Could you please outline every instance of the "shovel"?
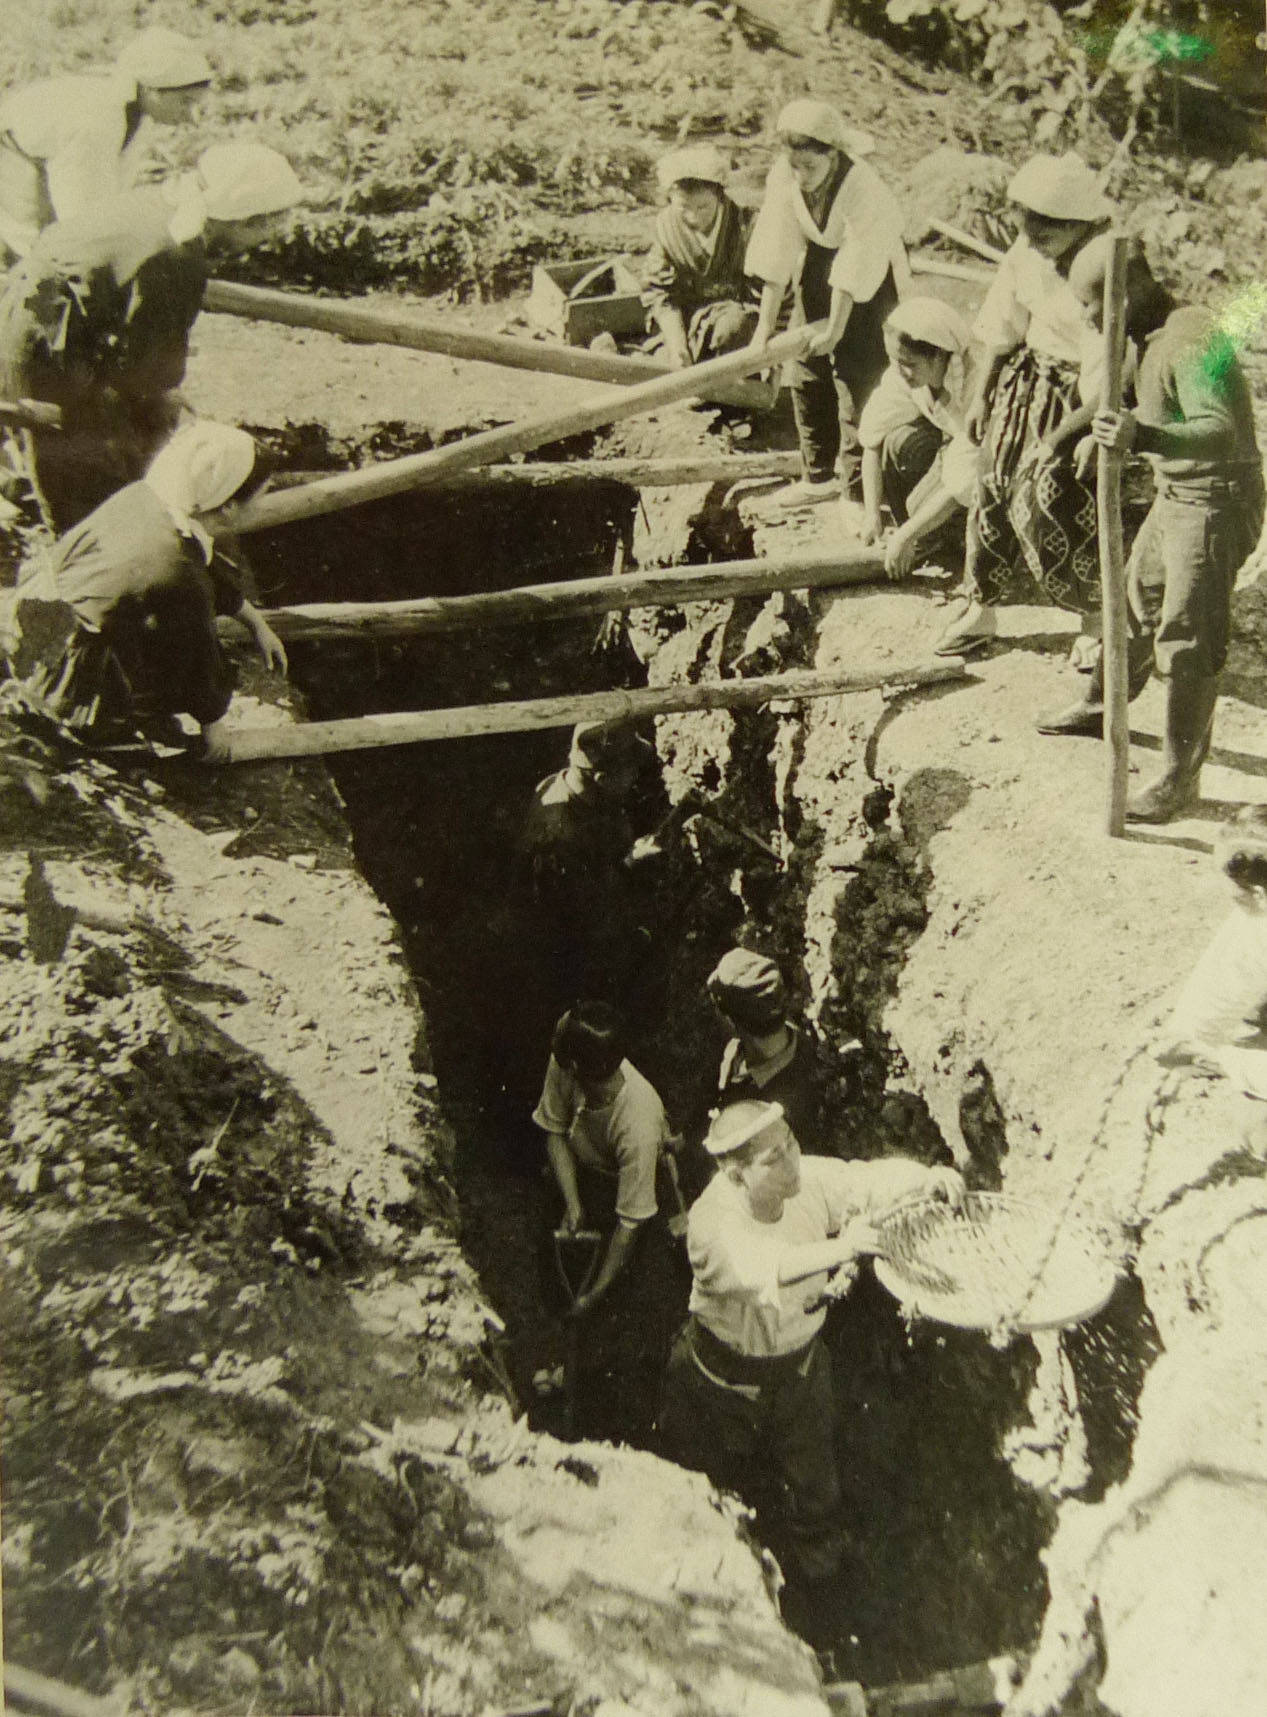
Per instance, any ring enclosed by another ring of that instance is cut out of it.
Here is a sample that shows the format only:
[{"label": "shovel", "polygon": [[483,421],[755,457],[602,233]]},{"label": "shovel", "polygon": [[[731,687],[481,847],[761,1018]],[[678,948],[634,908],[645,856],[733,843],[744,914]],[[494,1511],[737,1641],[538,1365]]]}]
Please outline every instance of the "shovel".
[{"label": "shovel", "polygon": [[[553,1232],[553,1253],[557,1273],[571,1309],[588,1290],[597,1274],[602,1253],[604,1235],[597,1230],[560,1228]],[[577,1383],[580,1353],[580,1328],[576,1319],[567,1320],[564,1368],[565,1436],[570,1439],[576,1436],[577,1404]]]}]

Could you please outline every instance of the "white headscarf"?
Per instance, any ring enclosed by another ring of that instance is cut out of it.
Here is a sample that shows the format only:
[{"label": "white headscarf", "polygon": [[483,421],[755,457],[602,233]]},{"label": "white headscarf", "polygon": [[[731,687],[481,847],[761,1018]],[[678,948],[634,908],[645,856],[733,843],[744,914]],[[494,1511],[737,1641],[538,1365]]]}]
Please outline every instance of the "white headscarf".
[{"label": "white headscarf", "polygon": [[174,243],[183,244],[203,233],[207,220],[242,221],[282,211],[294,205],[303,195],[302,186],[286,158],[265,145],[245,142],[214,145],[201,154],[195,172],[181,176],[175,196],[175,212],[169,228]]},{"label": "white headscarf", "polygon": [[252,436],[237,427],[199,419],[178,429],[152,460],[143,480],[159,497],[182,532],[197,539],[210,563],[212,548],[210,535],[197,521],[196,515],[213,510],[227,502],[250,476],[257,454]]},{"label": "white headscarf", "polygon": [[213,75],[211,65],[197,44],[171,30],[155,27],[143,31],[129,42],[118,55],[115,67],[121,76],[135,84],[157,89],[177,89],[209,83]]},{"label": "white headscarf", "polygon": [[970,331],[965,321],[951,306],[931,296],[913,296],[904,299],[890,312],[885,323],[886,328],[923,343],[935,346],[953,355],[961,355],[970,343]]},{"label": "white headscarf", "polygon": [[1038,214],[1051,219],[1092,223],[1111,218],[1115,207],[1103,194],[1096,174],[1076,152],[1070,151],[1059,157],[1044,154],[1034,156],[1019,169],[1006,188],[1009,199]]}]

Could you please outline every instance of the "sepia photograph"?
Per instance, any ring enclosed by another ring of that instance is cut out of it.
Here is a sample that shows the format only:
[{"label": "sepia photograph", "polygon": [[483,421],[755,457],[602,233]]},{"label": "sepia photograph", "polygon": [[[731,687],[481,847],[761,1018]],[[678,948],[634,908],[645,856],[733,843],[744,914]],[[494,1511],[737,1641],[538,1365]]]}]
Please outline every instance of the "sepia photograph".
[{"label": "sepia photograph", "polygon": [[0,0],[0,1605],[5,1709],[40,1717],[1264,1717],[1267,1690],[1267,12],[1247,0]]}]

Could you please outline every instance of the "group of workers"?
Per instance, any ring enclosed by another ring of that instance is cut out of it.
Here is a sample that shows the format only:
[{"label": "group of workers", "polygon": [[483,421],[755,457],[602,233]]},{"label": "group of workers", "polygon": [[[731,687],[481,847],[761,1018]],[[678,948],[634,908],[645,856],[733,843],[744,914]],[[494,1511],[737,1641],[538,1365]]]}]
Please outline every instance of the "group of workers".
[{"label": "group of workers", "polygon": [[1133,410],[1100,410],[1104,371],[1101,319],[1114,206],[1078,155],[1032,157],[1007,186],[1022,231],[1000,262],[971,330],[951,306],[911,290],[900,206],[865,158],[871,146],[828,104],[802,98],[785,105],[775,124],[780,147],[755,216],[746,215],[728,192],[728,167],[719,151],[702,145],[675,150],[658,164],[667,206],[658,218],[644,302],[672,362],[681,364],[770,339],[790,287],[795,319],[818,325],[805,357],[790,368],[803,475],[778,498],[785,507],[807,507],[846,494],[860,453],[861,524],[845,509],[846,526],[866,542],[881,542],[888,574],[903,577],[923,558],[963,557],[962,607],[937,644],[938,654],[961,655],[984,647],[997,633],[997,607],[1023,597],[1026,574],[1049,603],[1078,614],[1083,626],[1073,659],[1091,678],[1082,696],[1037,723],[1044,735],[1101,734],[1103,720],[1097,503],[1092,457],[1097,447],[1146,455],[1155,470],[1155,494],[1129,563],[1130,693],[1137,696],[1154,668],[1167,686],[1162,773],[1127,802],[1129,820],[1165,823],[1193,804],[1209,742],[1235,578],[1263,528],[1264,486],[1249,389],[1232,332],[1206,309],[1177,306],[1134,244],[1127,273],[1127,383]]},{"label": "group of workers", "polygon": [[[234,680],[217,635],[217,615],[235,615],[245,622],[268,664],[284,669],[285,651],[246,595],[240,570],[214,539],[205,517],[248,494],[265,476],[252,439],[239,428],[197,419],[181,394],[191,337],[213,264],[276,237],[303,192],[293,169],[280,152],[253,141],[216,142],[201,153],[192,172],[146,177],[147,122],[188,122],[211,81],[211,66],[197,43],[155,27],[130,42],[109,71],[44,80],[0,100],[0,232],[10,266],[0,291],[0,397],[17,408],[7,470],[22,470],[57,541],[19,584],[9,654],[15,672],[69,731],[87,743],[188,742],[181,716],[193,717],[207,757],[226,756],[223,722]],[[55,409],[55,421],[21,419],[27,402]]]}]

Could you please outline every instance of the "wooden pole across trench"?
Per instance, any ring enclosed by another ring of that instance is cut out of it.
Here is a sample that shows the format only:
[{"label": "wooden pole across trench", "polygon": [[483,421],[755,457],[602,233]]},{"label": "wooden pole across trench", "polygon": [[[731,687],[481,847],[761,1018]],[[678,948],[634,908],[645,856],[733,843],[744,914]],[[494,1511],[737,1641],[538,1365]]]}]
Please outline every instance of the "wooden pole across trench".
[{"label": "wooden pole across trench", "polygon": [[[514,489],[545,488],[568,482],[612,482],[635,488],[678,487],[707,484],[734,485],[798,477],[802,468],[799,454],[791,450],[748,453],[713,453],[706,451],[679,457],[620,457],[565,460],[527,460],[462,472],[430,486],[448,493],[455,491],[478,491],[488,488]],[[273,488],[291,488],[318,480],[327,474],[310,470],[300,474],[289,471],[274,477]]]},{"label": "wooden pole across trench", "polygon": [[613,576],[609,574],[465,595],[427,597],[378,602],[342,602],[296,605],[267,610],[266,619],[287,643],[358,639],[373,641],[450,632],[482,626],[520,624],[569,619],[608,612],[787,590],[838,587],[866,582],[884,576],[884,555],[875,548],[843,548],[827,553],[714,563],[705,566],[677,567]]},{"label": "wooden pole across trench", "polygon": [[[331,333],[359,343],[382,344],[529,371],[557,374],[583,380],[625,385],[676,373],[653,358],[594,352],[584,348],[485,333],[426,318],[400,306],[359,304],[212,279],[204,292],[204,307],[209,311]],[[773,402],[772,391],[762,385],[732,380],[701,396],[713,400],[767,410]]]},{"label": "wooden pole across trench", "polygon": [[770,676],[595,693],[430,710],[395,712],[290,726],[247,727],[231,732],[228,762],[242,762],[316,755],[435,740],[552,729],[586,721],[627,721],[686,710],[757,707],[780,700],[797,701],[825,696],[929,685],[963,678],[967,670],[961,659],[943,662],[878,668],[868,671],[793,672]]},{"label": "wooden pole across trench", "polygon": [[623,389],[605,392],[594,401],[489,430],[423,453],[387,461],[258,498],[204,519],[213,534],[242,534],[321,516],[437,482],[462,471],[482,467],[534,448],[702,395],[715,380],[734,378],[799,356],[824,324],[815,323],[775,336],[761,352],[747,348]]},{"label": "wooden pole across trench", "polygon": [[[1103,730],[1107,753],[1106,832],[1113,837],[1124,836],[1129,759],[1128,627],[1121,504],[1122,453],[1099,446],[1097,453],[1097,507],[1102,590],[1104,702]],[[1101,407],[1117,412],[1121,408],[1125,338],[1127,237],[1112,235],[1104,286],[1104,382]]]}]

